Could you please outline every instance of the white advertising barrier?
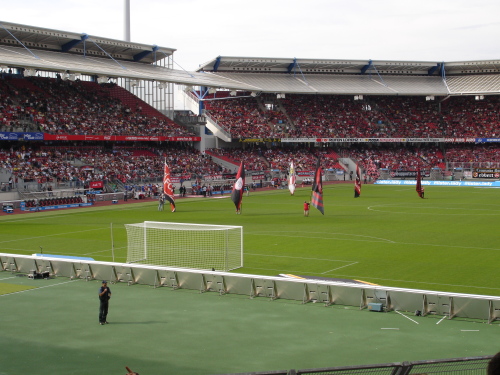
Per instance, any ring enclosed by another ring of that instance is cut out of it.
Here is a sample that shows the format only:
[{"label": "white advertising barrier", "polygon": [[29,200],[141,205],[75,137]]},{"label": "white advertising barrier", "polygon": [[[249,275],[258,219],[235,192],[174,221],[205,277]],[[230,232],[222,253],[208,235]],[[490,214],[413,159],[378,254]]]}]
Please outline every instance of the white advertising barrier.
[{"label": "white advertising barrier", "polygon": [[380,305],[379,311],[400,311],[415,312],[417,309],[422,316],[435,314],[451,319],[455,317],[486,320],[489,324],[500,318],[500,297],[496,296],[475,295],[390,287],[334,281],[277,277],[190,269],[125,263],[106,262],[41,255],[29,256],[24,255],[0,253],[0,271],[29,274],[39,273],[48,274],[52,277],[78,278],[87,280],[104,279],[114,282],[125,282],[130,285],[137,284],[151,285],[155,287],[169,287],[175,289],[189,289],[204,292],[215,292],[221,295],[228,294],[246,295],[250,298],[260,298],[298,300],[303,303],[320,302],[328,306],[333,304],[355,306],[361,309],[369,309],[372,304]]},{"label": "white advertising barrier", "polygon": [[[439,181],[422,181],[421,184],[425,186],[448,186],[471,187],[489,187],[500,188],[500,181]],[[379,180],[375,182],[375,184],[384,185],[401,185],[416,186],[416,180]]]}]

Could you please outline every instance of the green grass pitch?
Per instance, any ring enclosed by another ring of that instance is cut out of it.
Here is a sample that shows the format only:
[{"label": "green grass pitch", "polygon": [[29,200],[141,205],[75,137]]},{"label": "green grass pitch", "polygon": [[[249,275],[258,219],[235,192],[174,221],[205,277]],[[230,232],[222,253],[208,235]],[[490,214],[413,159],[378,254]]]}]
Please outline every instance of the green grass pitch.
[{"label": "green grass pitch", "polygon": [[413,186],[363,185],[361,197],[354,199],[353,184],[324,185],[325,216],[312,206],[309,217],[303,217],[302,205],[305,200],[310,200],[310,188],[299,188],[292,197],[287,190],[257,191],[243,197],[243,214],[235,215],[234,206],[230,199],[187,198],[177,201],[177,212],[158,212],[155,199],[139,203],[4,216],[0,217],[0,252],[22,254],[40,253],[40,246],[46,254],[85,256],[101,261],[126,262],[126,235],[124,224],[155,221],[235,225],[244,227],[244,267],[233,272],[274,276],[283,273],[299,275],[361,280],[380,285],[451,292],[500,296],[500,286],[498,282],[498,266],[500,259],[499,231],[500,219],[500,191],[496,189],[444,187],[426,187],[426,199],[419,199]]}]

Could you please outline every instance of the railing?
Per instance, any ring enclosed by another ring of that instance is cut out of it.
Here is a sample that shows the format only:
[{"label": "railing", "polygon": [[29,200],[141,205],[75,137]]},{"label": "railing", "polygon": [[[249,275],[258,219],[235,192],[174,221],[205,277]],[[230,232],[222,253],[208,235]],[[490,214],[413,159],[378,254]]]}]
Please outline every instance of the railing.
[{"label": "railing", "polygon": [[448,359],[383,364],[352,366],[296,370],[293,369],[281,371],[259,372],[232,374],[223,374],[226,375],[310,375],[314,374],[331,375],[363,375],[367,374],[380,375],[441,374],[447,374],[482,375],[486,374],[486,370],[489,362],[493,355],[487,356]]},{"label": "railing", "polygon": [[231,138],[231,135],[229,130],[222,126],[211,116],[209,112],[205,111],[204,112],[204,116],[212,122],[213,126],[214,126],[225,136],[229,138]]}]

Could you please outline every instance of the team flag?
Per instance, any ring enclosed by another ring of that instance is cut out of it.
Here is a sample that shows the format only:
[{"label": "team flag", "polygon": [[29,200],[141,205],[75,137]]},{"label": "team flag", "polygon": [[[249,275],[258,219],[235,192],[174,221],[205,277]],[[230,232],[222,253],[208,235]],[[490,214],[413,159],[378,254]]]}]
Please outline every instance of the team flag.
[{"label": "team flag", "polygon": [[311,204],[315,207],[324,215],[323,195],[322,180],[322,169],[320,165],[320,161],[318,157],[316,170],[314,180],[312,186],[312,193]]},{"label": "team flag", "polygon": [[170,175],[170,170],[165,160],[164,167],[163,188],[163,192],[164,192],[166,199],[170,204],[171,210],[171,212],[175,212],[176,208],[174,198],[174,190]]},{"label": "team flag", "polygon": [[236,176],[236,180],[233,187],[231,195],[232,200],[235,205],[237,214],[241,213],[242,197],[243,197],[245,178],[245,171],[244,166],[242,161],[239,168]]},{"label": "team flag", "polygon": [[291,195],[294,195],[294,193],[296,186],[296,176],[295,169],[293,161],[290,163],[289,176],[289,185],[288,185]]},{"label": "team flag", "polygon": [[354,188],[354,197],[356,198],[360,196],[361,192],[361,174],[360,172],[359,165],[356,165],[356,176]]},{"label": "team flag", "polygon": [[421,172],[419,167],[417,171],[416,184],[416,192],[417,192],[419,197],[422,198],[424,198],[424,188],[422,187],[421,180]]}]

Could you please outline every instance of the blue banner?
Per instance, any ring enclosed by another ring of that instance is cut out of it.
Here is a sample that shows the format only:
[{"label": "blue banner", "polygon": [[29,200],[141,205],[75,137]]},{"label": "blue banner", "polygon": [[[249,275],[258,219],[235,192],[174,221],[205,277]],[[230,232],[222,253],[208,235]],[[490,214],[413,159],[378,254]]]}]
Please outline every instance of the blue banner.
[{"label": "blue banner", "polygon": [[40,132],[0,132],[0,140],[44,140],[44,133]]},{"label": "blue banner", "polygon": [[[420,183],[424,186],[449,186],[472,187],[500,187],[500,181],[438,181],[425,181],[425,180]],[[416,186],[416,180],[379,180],[375,182],[375,184],[384,185],[401,185]]]},{"label": "blue banner", "polygon": [[476,138],[476,143],[485,143],[500,142],[500,138]]}]

